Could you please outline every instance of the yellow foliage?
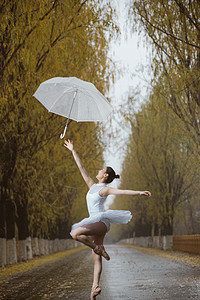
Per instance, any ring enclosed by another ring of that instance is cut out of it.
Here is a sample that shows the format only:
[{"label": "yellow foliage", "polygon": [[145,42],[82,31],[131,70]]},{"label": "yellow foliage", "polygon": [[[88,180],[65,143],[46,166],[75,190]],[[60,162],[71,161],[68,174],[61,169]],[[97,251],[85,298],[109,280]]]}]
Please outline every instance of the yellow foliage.
[{"label": "yellow foliage", "polygon": [[149,98],[149,102],[144,105],[139,112],[133,116],[130,110],[128,117],[131,127],[131,135],[129,140],[127,153],[123,164],[122,179],[120,188],[124,189],[143,190],[150,190],[152,194],[152,198],[136,197],[116,197],[113,207],[129,209],[134,213],[133,224],[128,230],[125,227],[122,236],[132,235],[134,231],[138,234],[147,235],[151,235],[151,230],[156,224],[163,234],[172,234],[173,223],[176,210],[180,207],[180,202],[189,201],[188,197],[192,198],[197,193],[199,194],[196,189],[199,183],[199,156],[194,142],[184,125],[159,94],[162,83],[154,88]]},{"label": "yellow foliage", "polygon": [[[93,82],[103,94],[109,89],[109,77],[114,69],[114,65],[108,57],[109,40],[119,32],[114,20],[114,12],[109,0],[105,6],[101,5],[101,1],[80,1],[68,0],[62,1],[56,0],[52,2],[45,0],[37,1],[7,0],[2,3],[0,15],[1,20],[0,27],[1,35],[0,40],[1,46],[0,59],[1,63],[0,78],[1,86],[0,101],[0,184],[9,190],[7,198],[13,197],[16,209],[16,217],[20,223],[23,208],[23,214],[27,213],[28,230],[34,235],[43,236],[58,233],[58,223],[66,222],[66,231],[69,231],[70,224],[73,222],[71,212],[73,205],[79,207],[87,188],[82,187],[82,180],[72,158],[63,146],[63,141],[59,141],[59,135],[62,131],[66,120],[61,117],[51,114],[32,96],[40,83],[52,77],[61,76],[67,77],[74,76]],[[68,128],[68,137],[72,138],[77,146],[84,164],[94,175],[96,167],[103,164],[101,140],[98,126],[91,123],[85,124],[77,124],[73,121]],[[73,209],[73,219],[77,218],[85,211]],[[1,198],[3,205],[5,199]]]}]

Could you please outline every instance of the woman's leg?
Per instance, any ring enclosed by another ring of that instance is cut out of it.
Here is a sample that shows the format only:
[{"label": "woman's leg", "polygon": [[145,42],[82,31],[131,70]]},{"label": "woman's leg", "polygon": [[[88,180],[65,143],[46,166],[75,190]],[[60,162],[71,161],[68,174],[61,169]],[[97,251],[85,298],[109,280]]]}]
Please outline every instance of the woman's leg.
[{"label": "woman's leg", "polygon": [[107,231],[106,225],[102,222],[101,221],[99,222],[85,225],[76,229],[72,231],[72,238],[88,246],[93,249],[98,245],[92,240],[91,236],[105,236],[105,235]]},{"label": "woman's leg", "polygon": [[[92,250],[92,255],[94,263],[94,267],[93,282],[93,288],[99,286],[99,283],[102,270],[102,257],[97,254],[93,251]],[[94,243],[97,245],[103,245],[103,242],[105,234],[98,236],[93,236]]]}]

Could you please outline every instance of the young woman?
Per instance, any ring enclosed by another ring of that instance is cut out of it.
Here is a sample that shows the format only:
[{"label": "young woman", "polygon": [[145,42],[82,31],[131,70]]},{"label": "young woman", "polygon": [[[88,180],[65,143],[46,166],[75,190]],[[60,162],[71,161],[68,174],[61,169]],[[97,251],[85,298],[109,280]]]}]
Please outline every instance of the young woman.
[{"label": "young woman", "polygon": [[93,283],[91,295],[91,299],[95,299],[97,295],[101,292],[101,288],[99,286],[100,277],[102,270],[102,255],[107,260],[111,260],[103,245],[103,242],[105,235],[110,229],[110,223],[120,224],[121,223],[128,223],[132,217],[131,212],[122,210],[110,210],[104,211],[104,203],[108,195],[138,195],[151,196],[150,191],[144,191],[122,190],[109,187],[105,184],[111,183],[115,178],[119,178],[111,167],[106,167],[99,171],[96,177],[98,181],[97,185],[86,171],[71,141],[67,139],[63,145],[71,151],[83,178],[88,186],[89,190],[86,197],[88,210],[90,216],[73,225],[71,232],[72,238],[92,248],[92,254],[94,262],[94,268]]}]

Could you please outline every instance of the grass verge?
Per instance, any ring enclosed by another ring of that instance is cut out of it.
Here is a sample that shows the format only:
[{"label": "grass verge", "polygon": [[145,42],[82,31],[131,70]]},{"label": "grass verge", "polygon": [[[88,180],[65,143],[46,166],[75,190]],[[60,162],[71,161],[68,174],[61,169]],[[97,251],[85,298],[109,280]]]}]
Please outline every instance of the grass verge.
[{"label": "grass verge", "polygon": [[129,248],[134,248],[134,249],[142,251],[152,255],[156,255],[168,258],[175,261],[180,262],[191,265],[194,267],[199,267],[200,265],[200,257],[199,255],[191,254],[184,252],[169,250],[163,250],[152,248],[144,248],[139,246],[126,244],[120,244],[122,245]]},{"label": "grass verge", "polygon": [[55,254],[46,255],[38,257],[34,257],[33,259],[26,262],[18,263],[8,266],[5,267],[0,269],[0,282],[4,277],[8,276],[13,275],[31,270],[34,268],[35,268],[51,261],[56,260],[69,256],[74,253],[82,250],[86,248],[85,246],[81,246],[76,248],[70,249],[60,252],[54,253]]}]

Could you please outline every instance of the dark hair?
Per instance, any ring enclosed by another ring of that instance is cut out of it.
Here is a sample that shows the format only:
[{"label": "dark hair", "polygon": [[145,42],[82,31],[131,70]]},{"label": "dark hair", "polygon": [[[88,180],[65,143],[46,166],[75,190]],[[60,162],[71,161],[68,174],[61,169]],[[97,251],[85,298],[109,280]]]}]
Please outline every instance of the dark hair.
[{"label": "dark hair", "polygon": [[110,183],[116,178],[120,178],[120,176],[116,174],[114,170],[110,167],[106,167],[106,172],[108,175],[107,179],[106,179],[105,183]]}]

